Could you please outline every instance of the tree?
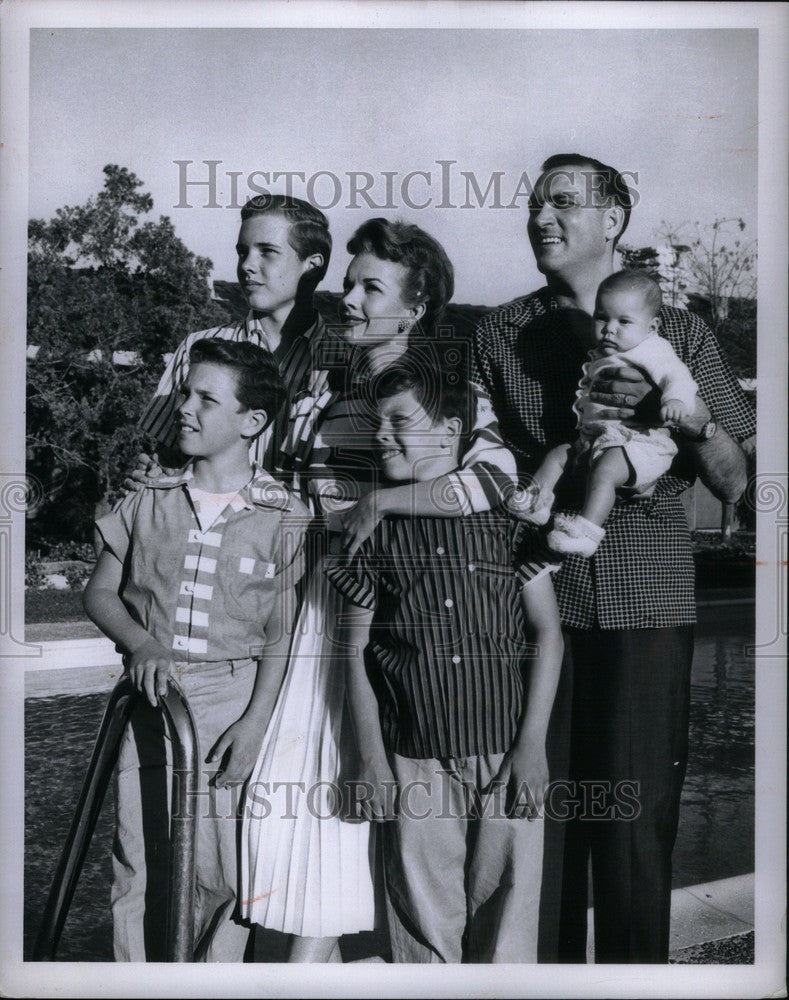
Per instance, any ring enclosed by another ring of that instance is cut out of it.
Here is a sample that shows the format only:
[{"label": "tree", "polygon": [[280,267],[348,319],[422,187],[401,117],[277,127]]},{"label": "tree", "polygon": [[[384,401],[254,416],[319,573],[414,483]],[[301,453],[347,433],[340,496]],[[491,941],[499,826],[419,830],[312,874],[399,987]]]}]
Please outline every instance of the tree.
[{"label": "tree", "polygon": [[146,444],[135,424],[161,373],[162,359],[190,331],[226,322],[228,312],[211,299],[209,280],[212,262],[189,251],[176,235],[170,218],[140,221],[154,206],[150,195],[140,190],[144,183],[125,167],[106,165],[103,191],[80,206],[60,208],[51,220],[31,219],[29,226],[28,267],[28,401],[27,424],[28,468],[43,483],[45,500],[36,513],[30,537],[46,535],[66,539],[88,539],[95,510],[111,501],[133,454]]},{"label": "tree", "polygon": [[[756,276],[757,248],[756,241],[742,238],[746,225],[742,218],[717,218],[709,226],[703,226],[698,222],[675,226],[663,221],[657,235],[667,245],[681,248],[681,267],[685,288],[705,300],[709,310],[711,324],[716,334],[729,315],[731,304],[740,301],[756,301]],[[690,237],[683,236],[690,229]]]}]

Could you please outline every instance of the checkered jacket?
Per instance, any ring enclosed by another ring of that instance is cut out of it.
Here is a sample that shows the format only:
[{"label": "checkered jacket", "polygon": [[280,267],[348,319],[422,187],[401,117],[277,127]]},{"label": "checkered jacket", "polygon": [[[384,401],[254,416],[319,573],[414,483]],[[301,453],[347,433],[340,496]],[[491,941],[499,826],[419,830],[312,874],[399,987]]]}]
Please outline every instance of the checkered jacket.
[{"label": "checkered jacket", "polygon": [[[649,499],[618,501],[606,522],[606,535],[594,558],[568,557],[554,580],[564,625],[584,629],[634,629],[678,626],[695,623],[694,572],[690,534],[680,495],[696,478],[694,456],[678,435],[679,452],[669,472],[660,479]],[[476,377],[491,400],[505,444],[515,454],[521,474],[533,473],[548,449],[575,436],[574,398],[586,351],[564,321],[563,312],[547,288],[504,305],[481,319],[474,335]],[[699,393],[722,425],[736,440],[744,440],[755,432],[755,415],[709,328],[697,315],[665,305],[660,314],[660,329],[699,386]]]}]

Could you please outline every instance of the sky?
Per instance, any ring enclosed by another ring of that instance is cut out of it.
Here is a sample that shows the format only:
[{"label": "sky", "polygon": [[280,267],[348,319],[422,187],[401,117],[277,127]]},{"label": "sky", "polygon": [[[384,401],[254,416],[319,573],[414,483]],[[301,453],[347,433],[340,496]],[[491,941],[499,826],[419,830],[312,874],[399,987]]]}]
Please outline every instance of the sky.
[{"label": "sky", "polygon": [[[653,243],[662,221],[711,223],[716,217],[743,217],[747,236],[756,237],[757,35],[754,30],[489,30],[145,28],[33,29],[30,50],[30,215],[49,218],[59,206],[79,204],[102,188],[102,166],[113,162],[134,170],[154,197],[154,215],[169,215],[186,246],[214,262],[213,278],[233,278],[238,215],[228,174],[235,173],[236,201],[242,203],[251,183],[285,192],[287,179],[273,180],[273,172],[291,172],[292,193],[313,199],[328,215],[336,247],[323,289],[339,290],[348,258],[344,245],[356,227],[370,215],[398,216],[420,224],[443,243],[456,268],[456,301],[495,305],[541,285],[526,238],[526,187],[548,154],[580,150],[637,175],[638,204],[624,241],[637,246]],[[493,207],[493,189],[483,207],[464,173],[472,173],[482,194],[498,171],[501,207]],[[208,160],[216,161],[215,207],[207,207],[211,188],[181,182],[209,180]],[[353,172],[375,205],[353,192]]]}]

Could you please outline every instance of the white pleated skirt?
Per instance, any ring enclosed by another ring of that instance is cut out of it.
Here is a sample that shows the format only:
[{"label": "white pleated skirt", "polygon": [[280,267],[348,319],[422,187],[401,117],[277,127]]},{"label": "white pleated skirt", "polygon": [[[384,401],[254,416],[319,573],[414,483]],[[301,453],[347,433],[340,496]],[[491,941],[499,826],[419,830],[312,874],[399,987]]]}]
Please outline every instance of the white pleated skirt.
[{"label": "white pleated skirt", "polygon": [[341,600],[318,564],[311,577],[298,620],[284,681],[256,765],[249,780],[244,801],[240,867],[242,917],[267,928],[309,937],[332,937],[374,928],[371,827],[367,822],[347,822],[334,815],[340,805],[333,791],[339,777],[344,701],[344,663],[327,639],[327,627],[334,629]]}]

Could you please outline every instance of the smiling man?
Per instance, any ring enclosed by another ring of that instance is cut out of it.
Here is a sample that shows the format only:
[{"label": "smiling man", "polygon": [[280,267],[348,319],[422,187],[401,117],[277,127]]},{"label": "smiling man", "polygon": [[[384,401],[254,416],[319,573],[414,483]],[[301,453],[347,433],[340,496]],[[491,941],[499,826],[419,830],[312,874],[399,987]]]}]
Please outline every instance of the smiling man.
[{"label": "smiling man", "polygon": [[[671,429],[680,450],[670,471],[659,479],[650,497],[619,500],[606,521],[606,535],[594,557],[568,556],[554,579],[565,635],[563,679],[552,722],[551,779],[569,777],[569,797],[561,806],[564,823],[547,818],[540,959],[585,962],[588,867],[591,857],[595,913],[595,962],[666,962],[668,958],[672,855],[687,757],[689,694],[695,615],[693,553],[680,495],[698,475],[720,500],[735,501],[746,485],[745,457],[738,442],[754,434],[753,413],[708,327],[690,312],[664,306],[659,313],[659,334],[667,339],[699,387],[694,407]],[[505,443],[515,453],[523,477],[532,475],[548,450],[575,438],[574,402],[582,364],[594,342],[594,305],[599,284],[614,271],[614,250],[628,223],[634,199],[620,173],[596,159],[564,153],[545,161],[529,207],[528,236],[546,287],[507,304],[482,319],[474,336],[479,380],[491,399]],[[603,371],[591,388],[590,399],[607,406],[612,418],[659,423],[659,392],[636,369],[620,369],[615,375]],[[628,782],[638,784],[638,815],[628,821],[615,818],[618,789]],[[577,512],[579,497],[557,494],[557,509]],[[589,794],[590,783],[599,783],[596,801]]]},{"label": "smiling man", "polygon": [[282,195],[263,194],[248,201],[241,211],[241,225],[236,246],[238,279],[251,311],[243,322],[192,333],[177,347],[139,424],[159,443],[159,459],[167,466],[181,463],[177,448],[177,414],[178,392],[188,373],[189,350],[194,342],[215,337],[235,341],[247,341],[270,350],[275,355],[289,397],[277,420],[252,444],[251,455],[256,463],[288,482],[292,477],[282,443],[287,432],[292,400],[308,387],[309,376],[316,370],[316,352],[325,332],[324,322],[313,306],[313,293],[328,268],[332,245],[326,216],[315,207],[299,199]]}]

